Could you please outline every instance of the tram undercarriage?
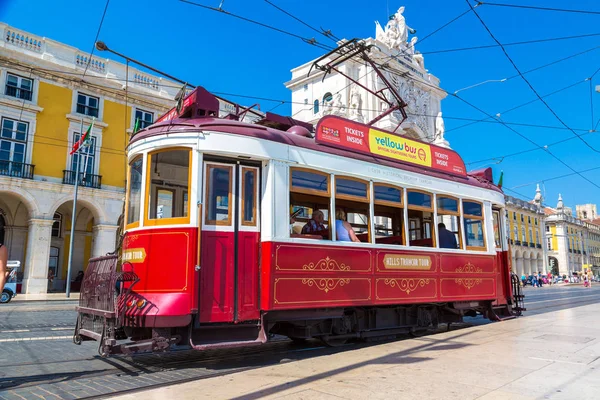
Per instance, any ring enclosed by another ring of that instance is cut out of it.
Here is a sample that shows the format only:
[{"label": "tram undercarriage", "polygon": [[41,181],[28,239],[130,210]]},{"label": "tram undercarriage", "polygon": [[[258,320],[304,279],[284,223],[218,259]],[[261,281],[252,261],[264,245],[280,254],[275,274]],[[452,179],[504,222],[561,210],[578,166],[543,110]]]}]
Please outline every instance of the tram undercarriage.
[{"label": "tram undercarriage", "polygon": [[[136,282],[135,274],[116,274],[116,255],[92,260],[88,274],[83,282],[77,323],[74,335],[74,343],[79,344],[84,340],[95,340],[99,342],[99,353],[103,356],[114,354],[129,354],[147,351],[168,351],[174,344],[200,350],[212,348],[244,346],[261,344],[278,335],[288,337],[295,341],[318,339],[330,346],[342,345],[349,340],[368,340],[394,337],[401,334],[421,335],[444,324],[463,322],[463,317],[481,315],[491,320],[504,319],[490,301],[462,302],[370,307],[355,307],[277,311],[263,312],[259,320],[236,324],[199,324],[192,316],[186,326],[152,327],[154,320],[142,312],[133,314],[125,311],[132,308],[127,305],[142,304],[136,294],[131,291]],[[117,281],[130,283],[129,289],[118,294],[115,285]],[[514,309],[510,306],[503,306],[504,316],[513,317]]]}]

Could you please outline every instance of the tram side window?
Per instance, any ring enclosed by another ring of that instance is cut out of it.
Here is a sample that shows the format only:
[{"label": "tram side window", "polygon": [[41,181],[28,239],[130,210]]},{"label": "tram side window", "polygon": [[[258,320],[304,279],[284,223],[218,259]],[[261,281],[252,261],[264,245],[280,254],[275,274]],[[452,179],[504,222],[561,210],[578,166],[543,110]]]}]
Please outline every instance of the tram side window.
[{"label": "tram side window", "polygon": [[330,195],[330,175],[316,171],[300,168],[290,168],[290,222],[291,226],[290,233],[291,237],[330,240],[329,220]]},{"label": "tram side window", "polygon": [[434,237],[433,214],[433,205],[432,201],[433,195],[429,193],[415,190],[407,190],[407,201],[409,229],[409,246],[435,247]]},{"label": "tram side window", "polygon": [[[150,154],[147,170],[149,187],[147,201],[148,207],[147,212],[148,220],[170,220],[164,223],[185,223],[189,222],[189,204],[185,200],[184,193],[189,192],[191,150],[174,150],[160,151]],[[181,220],[173,220],[179,218]],[[150,225],[154,224],[150,221]]]},{"label": "tram side window", "polygon": [[483,213],[483,207],[482,203],[468,200],[463,200],[462,204],[463,208],[464,223],[466,246],[467,250],[485,250],[484,220]]},{"label": "tram side window", "polygon": [[141,192],[143,169],[143,157],[140,155],[133,159],[129,166],[128,192],[127,219],[126,223],[130,228],[138,225],[140,217],[141,198],[142,194]]},{"label": "tram side window", "polygon": [[460,216],[459,201],[456,199],[448,196],[438,195],[437,198],[437,214],[439,247],[453,249],[462,248],[460,226]]},{"label": "tram side window", "polygon": [[335,194],[336,216],[336,233],[338,241],[348,241],[352,240],[351,235],[344,233],[342,223],[337,223],[337,220],[343,221],[343,219],[350,224],[357,238],[361,242],[370,242],[370,224],[369,220],[370,196],[370,189],[369,182],[352,178],[340,176],[335,176],[335,183],[336,190]]},{"label": "tram side window", "polygon": [[404,232],[403,192],[401,188],[390,185],[375,183],[373,188],[374,198],[374,214],[375,242],[383,244],[405,245],[403,230]]}]

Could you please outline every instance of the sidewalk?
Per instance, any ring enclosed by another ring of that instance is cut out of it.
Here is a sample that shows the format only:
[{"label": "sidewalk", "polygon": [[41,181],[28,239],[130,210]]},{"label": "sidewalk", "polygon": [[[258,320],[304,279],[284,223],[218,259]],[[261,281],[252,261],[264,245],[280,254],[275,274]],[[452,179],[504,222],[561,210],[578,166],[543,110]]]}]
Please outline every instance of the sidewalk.
[{"label": "sidewalk", "polygon": [[11,300],[11,303],[18,302],[45,301],[43,302],[52,301],[69,301],[78,302],[80,294],[79,292],[71,292],[69,298],[67,298],[65,293],[57,293],[35,294],[17,294],[17,296]]},{"label": "sidewalk", "polygon": [[438,334],[418,339],[404,340],[347,351],[188,383],[117,397],[122,400],[185,399],[345,399],[450,399],[465,400],[469,399],[492,400],[568,399],[600,399],[600,304],[586,306]]}]

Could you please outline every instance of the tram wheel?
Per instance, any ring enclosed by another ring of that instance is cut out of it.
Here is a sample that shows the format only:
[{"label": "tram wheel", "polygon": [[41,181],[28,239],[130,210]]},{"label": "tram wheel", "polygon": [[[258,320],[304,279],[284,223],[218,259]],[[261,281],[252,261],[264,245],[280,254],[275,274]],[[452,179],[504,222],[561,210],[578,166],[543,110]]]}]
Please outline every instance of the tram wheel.
[{"label": "tram wheel", "polygon": [[76,334],[74,335],[73,336],[73,343],[77,345],[81,345],[82,344],[82,340],[81,335],[77,334]]},{"label": "tram wheel", "polygon": [[337,338],[334,336],[322,336],[324,337],[320,337],[320,339],[323,343],[329,347],[338,347],[344,345],[349,340],[346,338]]}]

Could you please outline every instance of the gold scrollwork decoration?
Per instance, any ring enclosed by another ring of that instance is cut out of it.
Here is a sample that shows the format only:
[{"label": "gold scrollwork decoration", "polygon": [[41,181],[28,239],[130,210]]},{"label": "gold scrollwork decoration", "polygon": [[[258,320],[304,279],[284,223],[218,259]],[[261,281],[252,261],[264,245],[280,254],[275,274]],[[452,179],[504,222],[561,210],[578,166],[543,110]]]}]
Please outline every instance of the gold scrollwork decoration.
[{"label": "gold scrollwork decoration", "polygon": [[302,278],[302,284],[307,285],[311,287],[314,286],[318,289],[327,293],[334,290],[339,286],[340,287],[350,283],[350,279],[346,278]]},{"label": "gold scrollwork decoration", "polygon": [[339,263],[335,260],[329,257],[324,258],[319,260],[315,263],[311,262],[303,265],[302,269],[305,270],[314,271],[317,269],[324,271],[333,271],[337,270],[342,271],[350,271],[350,266],[343,263]]},{"label": "gold scrollwork decoration", "polygon": [[422,278],[386,278],[384,281],[385,285],[392,287],[396,287],[408,295],[419,287],[423,287],[430,283],[430,279]]},{"label": "gold scrollwork decoration", "polygon": [[481,268],[477,267],[469,262],[463,266],[459,267],[456,268],[455,272],[460,273],[482,273],[483,271]]},{"label": "gold scrollwork decoration", "polygon": [[455,283],[460,285],[464,287],[468,290],[478,285],[482,282],[482,280],[477,278],[457,278],[456,280],[455,278]]}]

